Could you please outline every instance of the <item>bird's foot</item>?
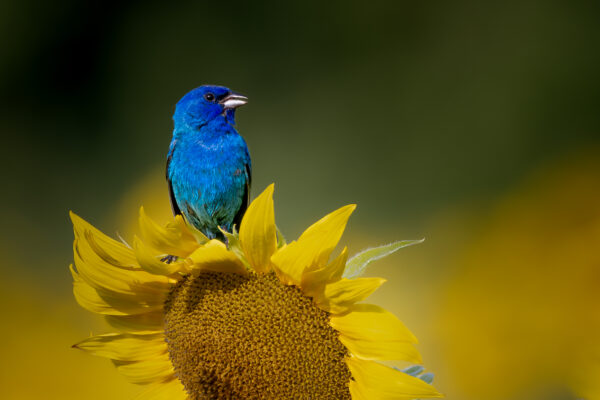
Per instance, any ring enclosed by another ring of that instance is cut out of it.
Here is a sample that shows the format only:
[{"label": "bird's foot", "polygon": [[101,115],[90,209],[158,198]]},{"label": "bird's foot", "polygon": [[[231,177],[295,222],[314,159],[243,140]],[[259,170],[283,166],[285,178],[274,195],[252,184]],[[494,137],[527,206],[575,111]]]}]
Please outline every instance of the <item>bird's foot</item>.
[{"label": "bird's foot", "polygon": [[167,263],[165,264],[170,264],[177,260],[178,257],[173,255],[167,255],[161,259],[161,261]]}]

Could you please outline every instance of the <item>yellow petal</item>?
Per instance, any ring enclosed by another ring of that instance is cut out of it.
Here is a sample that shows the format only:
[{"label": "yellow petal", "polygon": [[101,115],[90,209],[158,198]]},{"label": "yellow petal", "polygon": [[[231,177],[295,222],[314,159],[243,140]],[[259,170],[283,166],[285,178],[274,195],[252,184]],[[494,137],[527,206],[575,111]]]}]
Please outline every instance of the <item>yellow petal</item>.
[{"label": "yellow petal", "polygon": [[349,310],[352,312],[339,316],[332,316],[330,319],[330,325],[336,330],[348,338],[359,340],[366,340],[371,338],[375,341],[384,341],[386,342],[399,341],[411,343],[417,343],[417,339],[395,315],[379,306],[370,304],[356,304]]},{"label": "yellow petal", "polygon": [[[320,239],[322,240],[322,252],[329,248],[329,253],[334,249],[343,233],[349,217],[356,208],[356,204],[351,204],[340,208],[332,212],[319,220],[304,231],[297,241]],[[329,255],[319,254],[322,258],[318,262],[326,262]]]},{"label": "yellow petal", "polygon": [[313,258],[312,264],[325,265],[328,261],[331,253],[338,243],[345,229],[348,220],[350,216],[356,208],[356,205],[352,204],[340,208],[324,217],[304,231],[298,240],[299,243],[303,243]]},{"label": "yellow petal", "polygon": [[271,270],[271,257],[275,252],[277,248],[277,231],[275,226],[273,197],[274,184],[271,184],[251,203],[246,212],[241,223],[239,234],[240,243],[248,262],[255,271],[261,273],[265,273]]},{"label": "yellow petal", "polygon": [[388,342],[376,341],[370,339],[362,340],[350,339],[343,335],[339,335],[339,339],[352,354],[358,358],[365,360],[400,360],[418,364],[422,363],[422,359],[419,353],[412,343],[405,342],[392,341]]},{"label": "yellow petal", "polygon": [[162,310],[165,298],[165,295],[161,296],[156,296],[149,301],[132,297],[125,297],[124,295],[93,288],[80,278],[76,271],[70,266],[74,281],[73,286],[74,295],[77,302],[84,308],[88,310],[99,314],[119,316],[128,315],[142,314],[154,311]]},{"label": "yellow petal", "polygon": [[128,252],[133,258],[129,257],[127,264],[137,266],[136,270],[129,268],[125,268],[106,261],[106,255],[97,253],[104,250],[98,245],[103,242],[114,242],[112,239],[106,238],[100,241],[93,239],[91,243],[89,238],[99,238],[101,233],[93,235],[89,233],[99,232],[77,216],[73,215],[75,232],[75,239],[73,244],[75,263],[83,279],[93,286],[111,289],[117,292],[128,293],[132,292],[129,283],[134,282],[136,284],[147,285],[147,290],[161,290],[168,286],[168,279],[163,277],[157,277],[142,271],[140,269],[132,249],[126,248],[122,252]]},{"label": "yellow petal", "polygon": [[138,384],[147,384],[157,382],[161,382],[175,376],[172,364],[167,353],[165,353],[153,359],[133,362],[114,361],[118,371],[126,377],[131,383]]},{"label": "yellow petal", "polygon": [[308,263],[304,260],[302,258],[304,254],[301,248],[296,241],[295,241],[283,246],[272,256],[271,261],[278,278],[284,283],[290,285],[300,285],[301,276]]},{"label": "yellow petal", "polygon": [[189,269],[194,273],[199,273],[205,271],[223,272],[236,273],[246,275],[247,271],[240,259],[232,252],[228,250],[226,246],[219,240],[214,239],[195,250],[185,261]]},{"label": "yellow petal", "polygon": [[349,387],[351,394],[353,400],[362,399],[369,400],[373,399],[384,400],[404,399],[427,398],[438,398],[443,396],[432,386],[419,379],[373,361],[360,360],[356,358],[352,357],[346,361],[354,380],[350,380]]},{"label": "yellow petal", "polygon": [[348,257],[348,250],[346,246],[342,251],[332,262],[328,264],[328,268],[331,275],[328,280],[328,283],[340,280],[345,270]]},{"label": "yellow petal", "polygon": [[94,252],[85,238],[75,238],[74,245],[74,259],[77,270],[82,279],[91,286],[97,289],[102,289],[126,296],[133,296],[141,298],[151,299],[169,292],[171,287],[169,278],[150,274],[144,271],[134,271],[120,268],[106,262]]},{"label": "yellow petal", "polygon": [[356,279],[342,279],[327,285],[322,292],[315,295],[314,299],[317,305],[323,309],[333,314],[340,314],[346,312],[356,303],[365,299],[387,280],[380,278],[358,278]]},{"label": "yellow petal", "polygon": [[171,380],[152,385],[138,396],[136,396],[136,400],[185,400],[189,398],[180,380],[175,378]]},{"label": "yellow petal", "polygon": [[150,249],[146,247],[142,241],[135,235],[133,243],[136,259],[142,269],[151,274],[168,276],[180,272],[186,272],[186,265],[182,262],[177,262],[169,264],[161,261],[155,256],[151,254]]},{"label": "yellow petal", "polygon": [[76,238],[85,238],[89,243],[93,250],[97,254],[106,262],[116,266],[127,268],[136,266],[135,256],[132,249],[128,247],[124,244],[109,237],[97,229],[74,213],[70,211],[70,216],[72,221]]},{"label": "yellow petal", "polygon": [[301,287],[304,293],[308,297],[314,297],[323,290],[326,284],[339,280],[345,268],[346,261],[348,257],[348,250],[345,246],[341,253],[330,263],[323,267],[310,267],[305,270],[302,276]]},{"label": "yellow petal", "polygon": [[175,220],[163,228],[148,217],[142,207],[140,210],[139,222],[141,230],[146,242],[151,246],[156,249],[167,254],[185,258],[196,249],[199,245],[194,236],[187,227],[181,216],[177,216]]},{"label": "yellow petal", "polygon": [[302,276],[305,269],[309,267],[316,266],[325,265],[327,262],[331,253],[339,241],[344,230],[349,217],[356,207],[355,205],[348,205],[337,210],[329,214],[311,226],[302,234],[298,240],[280,248],[273,256],[271,260],[279,277],[284,283],[291,284],[300,285]]},{"label": "yellow petal", "polygon": [[105,315],[130,315],[141,314],[162,309],[164,300],[164,297],[158,298],[156,304],[141,303],[133,300],[129,301],[122,298],[116,297],[110,294],[100,295],[99,291],[82,282],[74,282],[74,295],[78,303],[84,308],[92,312]]},{"label": "yellow petal", "polygon": [[164,329],[163,320],[164,311],[160,309],[160,311],[151,312],[135,315],[106,315],[105,318],[108,324],[117,329],[124,332],[141,331],[158,331]]},{"label": "yellow petal", "polygon": [[167,345],[164,339],[164,334],[163,332],[149,334],[113,333],[93,336],[73,346],[97,356],[109,358],[114,360],[125,361],[138,361],[152,359],[158,357],[167,352]]}]

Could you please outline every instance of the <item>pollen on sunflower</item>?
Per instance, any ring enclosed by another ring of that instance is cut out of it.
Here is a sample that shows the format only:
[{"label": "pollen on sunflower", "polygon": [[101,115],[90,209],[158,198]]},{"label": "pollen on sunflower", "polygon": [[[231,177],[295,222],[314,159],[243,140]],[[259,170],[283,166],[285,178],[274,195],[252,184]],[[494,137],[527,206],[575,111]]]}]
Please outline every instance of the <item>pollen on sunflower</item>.
[{"label": "pollen on sunflower", "polygon": [[[337,256],[331,257],[355,206],[347,206],[333,212],[308,228],[296,242],[280,244],[275,224],[271,185],[249,206],[238,233],[227,234],[228,245],[216,240],[198,239],[180,217],[165,227],[158,226],[142,212],[140,218],[144,238],[135,238],[133,249],[104,235],[76,215],[72,215],[75,233],[74,252],[76,268],[72,268],[75,298],[84,308],[103,315],[119,332],[90,337],[75,346],[91,353],[113,359],[117,368],[133,382],[148,386],[139,398],[192,399],[257,399],[288,398],[325,399],[389,399],[442,397],[431,385],[416,377],[379,363],[380,360],[399,360],[420,363],[421,357],[414,347],[415,337],[394,315],[375,305],[360,303],[383,283],[384,279],[359,277],[369,262],[391,252],[391,245],[371,250],[348,262],[346,248]],[[180,260],[170,265],[161,261],[165,254],[176,254]],[[392,246],[394,250],[408,244]]]}]

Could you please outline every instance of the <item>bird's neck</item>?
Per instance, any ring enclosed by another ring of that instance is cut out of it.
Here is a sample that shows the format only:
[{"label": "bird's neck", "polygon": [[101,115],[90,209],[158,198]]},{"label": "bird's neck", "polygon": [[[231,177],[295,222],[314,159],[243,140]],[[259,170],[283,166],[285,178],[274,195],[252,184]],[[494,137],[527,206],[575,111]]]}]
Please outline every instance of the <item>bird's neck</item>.
[{"label": "bird's neck", "polygon": [[196,126],[191,126],[187,124],[175,124],[173,139],[180,141],[188,141],[188,140],[205,143],[215,141],[230,135],[236,135],[238,134],[233,125],[229,123],[228,119],[222,117],[216,118],[207,123]]}]

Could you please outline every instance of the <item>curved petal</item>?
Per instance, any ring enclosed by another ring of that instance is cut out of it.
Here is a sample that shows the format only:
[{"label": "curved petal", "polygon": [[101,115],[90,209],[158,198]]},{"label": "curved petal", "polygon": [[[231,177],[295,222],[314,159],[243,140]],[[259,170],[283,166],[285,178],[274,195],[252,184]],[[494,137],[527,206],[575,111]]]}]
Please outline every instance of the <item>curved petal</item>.
[{"label": "curved petal", "polygon": [[85,238],[76,238],[74,242],[74,259],[77,270],[81,278],[91,286],[97,289],[105,289],[116,294],[122,294],[126,296],[134,296],[137,298],[146,298],[150,299],[162,293],[167,293],[170,289],[170,280],[162,276],[153,275],[141,270],[135,271],[120,268],[106,262],[94,252]]},{"label": "curved petal", "polygon": [[142,314],[157,310],[162,310],[166,294],[162,295],[157,295],[153,298],[149,300],[139,299],[132,296],[128,297],[108,291],[100,289],[96,289],[87,284],[84,280],[80,278],[76,271],[70,266],[71,271],[74,280],[73,285],[73,290],[76,301],[84,308],[92,312],[104,315],[124,316],[129,315]]},{"label": "curved petal", "polygon": [[142,314],[162,309],[165,298],[164,296],[158,297],[154,304],[143,303],[132,300],[126,300],[121,297],[112,296],[110,293],[101,295],[102,291],[93,288],[85,283],[79,282],[74,282],[74,295],[78,304],[89,311],[99,314],[106,315],[131,315]]},{"label": "curved petal", "polygon": [[146,390],[136,396],[136,400],[185,400],[189,398],[181,382],[176,378],[171,380],[155,384],[151,386]]},{"label": "curved petal", "polygon": [[167,345],[164,339],[164,333],[160,332],[146,334],[114,333],[93,336],[73,346],[94,355],[120,361],[138,361],[154,359],[167,352]]},{"label": "curved petal", "polygon": [[333,314],[340,314],[346,312],[356,303],[365,299],[385,282],[386,280],[382,278],[359,278],[357,279],[342,279],[326,285],[323,291],[314,295],[314,300],[319,307]]},{"label": "curved petal", "polygon": [[329,255],[339,241],[345,229],[348,220],[350,216],[356,208],[356,204],[351,204],[342,207],[332,212],[319,220],[304,231],[297,241],[311,241],[320,242],[319,247],[315,253],[318,262],[323,264],[328,261]]},{"label": "curved petal", "polygon": [[243,275],[247,274],[247,270],[242,262],[233,252],[229,251],[225,245],[219,240],[214,239],[195,250],[185,261],[189,269],[194,273],[199,273],[205,271],[237,273]]},{"label": "curved petal", "polygon": [[156,256],[152,255],[150,251],[138,237],[134,235],[134,241],[133,241],[135,256],[139,264],[143,270],[151,274],[156,275],[170,276],[179,272],[186,272],[186,267],[183,262],[177,262],[168,264],[159,260]]},{"label": "curved petal", "polygon": [[274,184],[271,184],[251,203],[246,212],[241,223],[239,234],[240,243],[248,262],[255,271],[261,273],[265,273],[271,270],[271,257],[275,252],[277,248],[277,236],[274,217],[274,210],[273,197]]},{"label": "curved petal", "polygon": [[148,217],[142,207],[140,210],[139,222],[141,230],[145,240],[154,248],[162,252],[184,258],[193,252],[199,245],[191,231],[187,227],[181,216],[177,216],[174,221],[169,223],[166,227],[162,227]]},{"label": "curved petal", "polygon": [[136,262],[132,249],[128,247],[124,244],[109,237],[94,227],[86,221],[71,211],[70,216],[73,226],[76,238],[84,238],[88,241],[94,252],[106,262],[115,266],[125,268],[136,267]]},{"label": "curved petal", "polygon": [[351,357],[346,361],[354,380],[350,380],[349,387],[351,394],[353,400],[362,399],[369,400],[373,399],[386,400],[404,399],[427,398],[436,398],[443,397],[434,387],[426,383],[420,379],[401,372],[373,361],[366,361]]},{"label": "curved petal", "polygon": [[341,253],[331,262],[324,267],[310,268],[305,269],[304,273],[302,274],[301,287],[304,293],[308,297],[314,297],[323,290],[326,284],[340,279],[345,267],[346,261],[348,257],[348,250],[345,246]]},{"label": "curved petal", "polygon": [[356,304],[349,310],[352,312],[339,316],[332,316],[330,319],[330,325],[336,330],[348,338],[359,340],[367,340],[370,338],[374,341],[394,342],[395,341],[411,343],[417,343],[417,339],[395,315],[379,306],[370,304]]},{"label": "curved petal", "polygon": [[157,382],[161,382],[175,377],[174,369],[170,360],[169,355],[166,353],[152,359],[134,362],[130,362],[114,361],[118,371],[126,377],[126,379],[135,384],[147,384]]},{"label": "curved petal", "polygon": [[306,268],[313,266],[325,265],[327,262],[331,253],[338,243],[344,230],[349,217],[357,206],[353,205],[348,205],[329,214],[311,226],[302,234],[298,240],[280,248],[273,256],[271,260],[280,279],[285,283],[299,285],[303,274]]}]

